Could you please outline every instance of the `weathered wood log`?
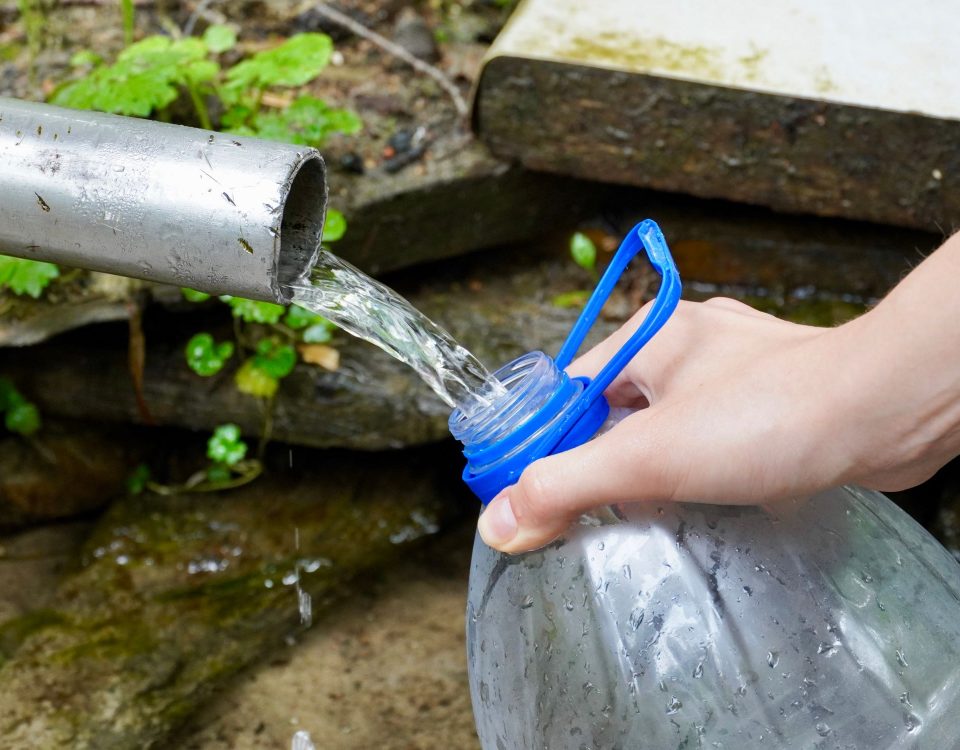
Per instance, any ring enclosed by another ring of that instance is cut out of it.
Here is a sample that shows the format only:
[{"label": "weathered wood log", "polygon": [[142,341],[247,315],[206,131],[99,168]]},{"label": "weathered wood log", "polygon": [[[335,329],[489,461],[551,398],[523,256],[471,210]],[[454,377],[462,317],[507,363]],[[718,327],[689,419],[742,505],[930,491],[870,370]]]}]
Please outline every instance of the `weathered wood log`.
[{"label": "weathered wood log", "polygon": [[165,747],[165,738],[226,679],[297,629],[299,589],[312,597],[312,616],[321,618],[359,575],[382,566],[433,533],[456,514],[459,497],[447,491],[456,474],[435,451],[376,456],[314,456],[306,473],[272,476],[240,490],[214,496],[138,497],[117,504],[98,524],[86,545],[81,570],[64,581],[51,605],[0,625],[0,748],[117,750]]},{"label": "weathered wood log", "polygon": [[762,13],[696,1],[683,13],[668,5],[645,4],[641,13],[632,0],[604,0],[587,4],[572,0],[529,0],[521,5],[490,51],[476,95],[475,122],[479,135],[497,154],[538,170],[770,206],[785,211],[847,217],[946,232],[960,223],[960,53],[949,37],[953,17],[945,5],[925,0],[894,25],[881,10],[867,15],[826,2],[782,2],[765,6]]},{"label": "weathered wood log", "polygon": [[[340,366],[336,373],[301,364],[283,382],[276,398],[272,434],[278,440],[317,447],[345,447],[373,450],[421,444],[446,438],[449,409],[407,368],[369,344],[343,334],[335,342],[341,353]],[[550,304],[551,296],[590,284],[588,275],[564,259],[515,273],[505,268],[466,276],[475,283],[448,280],[426,285],[410,297],[413,303],[450,330],[460,341],[493,368],[528,350],[539,348],[556,353],[578,312]],[[101,331],[82,332],[29,349],[0,351],[0,368],[45,414],[121,422],[140,422],[141,418],[128,373],[125,331],[112,329],[113,336]],[[209,379],[200,378],[186,367],[183,351],[191,332],[149,336],[144,381],[144,397],[156,424],[207,430],[228,420],[239,424],[247,435],[257,435],[263,427],[262,402],[235,389],[232,367]],[[596,334],[611,330],[612,323],[603,323]]]}]

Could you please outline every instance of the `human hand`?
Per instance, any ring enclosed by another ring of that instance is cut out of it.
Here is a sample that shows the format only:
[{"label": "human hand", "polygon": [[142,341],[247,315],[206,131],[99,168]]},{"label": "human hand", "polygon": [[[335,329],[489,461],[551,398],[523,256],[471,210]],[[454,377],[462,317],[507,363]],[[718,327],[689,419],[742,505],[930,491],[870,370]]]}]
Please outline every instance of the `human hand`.
[{"label": "human hand", "polygon": [[[820,400],[823,389],[816,384],[830,364],[830,330],[784,322],[730,299],[717,298],[703,303],[682,302],[665,326],[616,378],[605,393],[612,408],[624,407],[637,410],[600,437],[578,448],[537,461],[525,470],[519,482],[496,497],[481,517],[480,531],[487,543],[511,553],[540,547],[562,533],[574,518],[592,507],[625,502],[681,500],[739,503],[766,501],[827,485],[838,471],[820,449],[830,422],[830,411]],[[644,308],[632,320],[567,368],[570,375],[594,377],[637,328],[648,310]]]},{"label": "human hand", "polygon": [[[625,502],[668,501],[755,504],[808,495],[832,486],[853,482],[878,490],[900,490],[925,480],[960,451],[960,297],[954,290],[960,271],[960,233],[913,271],[872,311],[838,328],[817,328],[785,322],[730,299],[718,298],[703,303],[681,302],[674,315],[606,390],[609,405],[637,410],[606,433],[575,449],[533,462],[514,485],[500,493],[481,516],[478,529],[487,543],[508,553],[536,549],[560,535],[578,515],[594,507]],[[568,368],[570,375],[593,377],[638,327],[646,309]]]}]

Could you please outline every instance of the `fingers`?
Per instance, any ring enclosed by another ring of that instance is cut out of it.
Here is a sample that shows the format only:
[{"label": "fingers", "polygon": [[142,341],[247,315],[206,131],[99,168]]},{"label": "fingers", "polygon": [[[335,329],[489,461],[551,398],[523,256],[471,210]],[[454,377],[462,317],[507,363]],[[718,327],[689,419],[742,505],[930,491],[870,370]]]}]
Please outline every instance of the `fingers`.
[{"label": "fingers", "polygon": [[638,471],[638,467],[655,467],[659,463],[651,459],[655,447],[640,437],[646,433],[639,421],[644,420],[644,412],[630,416],[605,435],[569,451],[542,459],[530,465],[516,484],[506,489],[491,502],[479,519],[479,532],[487,544],[502,551],[513,553],[540,548],[561,535],[575,518],[588,509],[619,502],[636,501],[641,496],[645,499],[657,499],[665,494],[655,470]]}]

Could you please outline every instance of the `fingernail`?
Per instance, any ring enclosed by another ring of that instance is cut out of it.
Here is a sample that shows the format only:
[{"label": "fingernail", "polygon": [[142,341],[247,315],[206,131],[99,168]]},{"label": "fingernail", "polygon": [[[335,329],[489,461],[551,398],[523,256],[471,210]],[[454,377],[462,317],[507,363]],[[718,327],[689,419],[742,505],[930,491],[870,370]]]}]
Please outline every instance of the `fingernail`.
[{"label": "fingernail", "polygon": [[485,543],[493,547],[498,547],[512,540],[516,535],[518,528],[517,522],[508,496],[503,495],[494,499],[481,515],[478,524],[478,530]]}]

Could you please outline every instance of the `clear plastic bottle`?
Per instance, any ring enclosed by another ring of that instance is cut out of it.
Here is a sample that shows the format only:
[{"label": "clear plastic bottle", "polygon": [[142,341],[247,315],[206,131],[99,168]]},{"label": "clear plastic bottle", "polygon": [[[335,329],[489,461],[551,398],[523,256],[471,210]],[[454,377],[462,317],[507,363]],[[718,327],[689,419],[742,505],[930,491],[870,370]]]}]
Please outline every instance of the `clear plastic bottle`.
[{"label": "clear plastic bottle", "polygon": [[[802,500],[763,507],[628,503],[586,515],[560,540],[539,551],[511,557],[494,551],[476,538],[467,609],[468,666],[475,718],[483,750],[624,750],[789,748],[827,750],[960,749],[960,565],[928,533],[882,494],[845,486]],[[571,354],[566,344],[556,364],[542,352],[525,355],[497,373],[508,395],[487,411],[468,418],[454,412],[450,430],[464,443],[468,464],[464,477],[485,502],[513,480],[532,459],[588,440],[601,421],[594,403],[583,405],[592,384],[567,377],[561,370]],[[663,239],[644,224],[636,228],[656,266],[649,244]],[[597,295],[601,305],[611,283],[607,275]],[[570,335],[574,351],[584,331]]]}]

